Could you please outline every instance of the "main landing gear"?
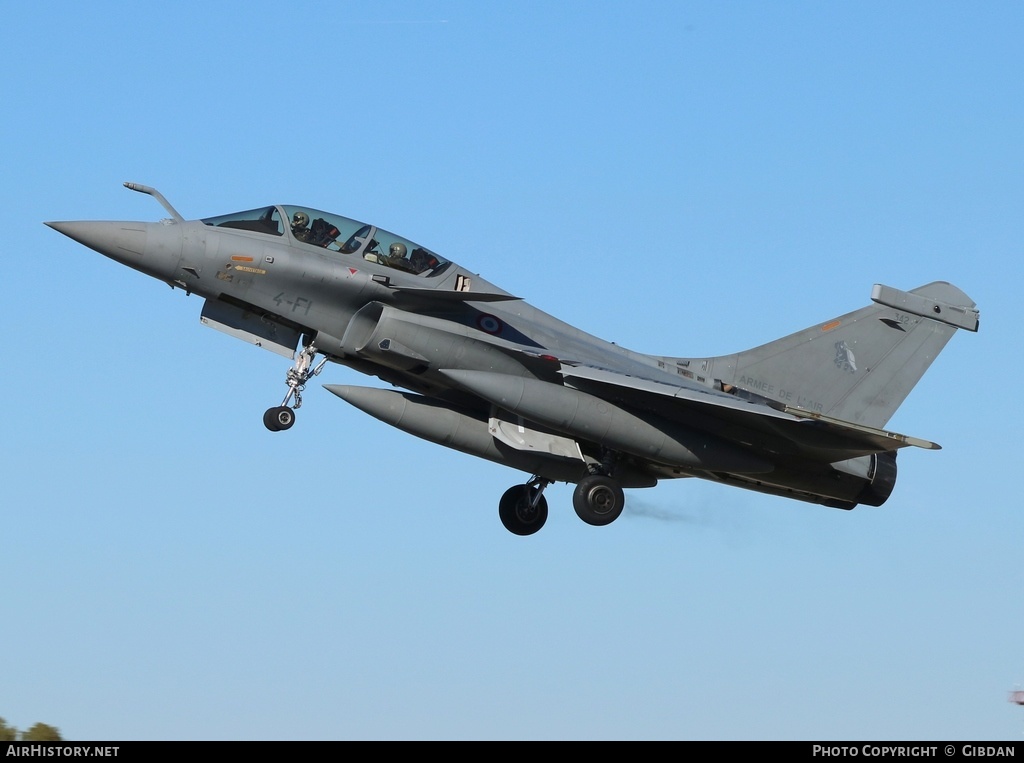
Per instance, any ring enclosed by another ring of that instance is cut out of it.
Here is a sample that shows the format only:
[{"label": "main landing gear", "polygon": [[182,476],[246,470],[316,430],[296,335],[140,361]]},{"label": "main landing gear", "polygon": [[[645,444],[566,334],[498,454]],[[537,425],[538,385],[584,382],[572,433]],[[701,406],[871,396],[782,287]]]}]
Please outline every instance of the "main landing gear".
[{"label": "main landing gear", "polygon": [[[604,526],[611,523],[620,516],[624,508],[624,493],[620,484],[609,475],[613,467],[613,458],[608,458],[596,471],[580,479],[573,493],[573,506],[580,519],[593,526]],[[548,515],[548,506],[542,492],[551,481],[535,475],[527,484],[513,486],[504,493],[499,503],[499,516],[506,529],[517,535],[524,536],[536,533],[544,524]]]},{"label": "main landing gear", "polygon": [[[294,365],[287,373],[286,382],[289,390],[280,406],[270,408],[264,413],[263,422],[267,429],[271,431],[282,431],[291,428],[295,421],[295,410],[301,407],[301,394],[304,390],[306,382],[314,376],[319,374],[328,360],[326,356],[314,367],[313,362],[317,353],[316,349],[310,344],[303,348],[297,357]],[[294,408],[287,405],[294,398]]]},{"label": "main landing gear", "polygon": [[622,487],[611,477],[601,474],[590,474],[579,481],[573,495],[573,506],[578,516],[585,522],[594,526],[608,525],[620,516],[624,507],[624,493]]},{"label": "main landing gear", "polygon": [[531,535],[541,529],[548,517],[547,502],[543,495],[543,491],[550,481],[543,478],[535,477],[523,485],[515,485],[505,492],[499,502],[499,516],[506,529],[515,534],[522,536]]}]

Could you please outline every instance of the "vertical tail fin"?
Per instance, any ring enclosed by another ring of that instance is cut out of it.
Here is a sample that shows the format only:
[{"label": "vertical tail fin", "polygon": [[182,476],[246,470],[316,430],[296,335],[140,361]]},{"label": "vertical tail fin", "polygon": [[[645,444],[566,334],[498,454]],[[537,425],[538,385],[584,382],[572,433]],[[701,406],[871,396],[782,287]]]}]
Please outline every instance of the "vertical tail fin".
[{"label": "vertical tail fin", "polygon": [[727,384],[785,404],[872,427],[884,426],[958,328],[977,332],[979,314],[972,299],[955,286],[940,280],[907,292],[876,284],[871,294],[874,304],[745,352],[707,359],[707,374]]}]

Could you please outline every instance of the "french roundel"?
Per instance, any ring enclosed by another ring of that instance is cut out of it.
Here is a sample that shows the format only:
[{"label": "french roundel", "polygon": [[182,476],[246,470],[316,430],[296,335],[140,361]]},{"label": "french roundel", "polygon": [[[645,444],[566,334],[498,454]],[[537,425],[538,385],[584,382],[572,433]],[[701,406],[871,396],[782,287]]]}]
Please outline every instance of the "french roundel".
[{"label": "french roundel", "polygon": [[501,333],[504,327],[502,321],[495,316],[488,314],[480,314],[476,320],[477,326],[483,331],[489,334],[496,335]]}]

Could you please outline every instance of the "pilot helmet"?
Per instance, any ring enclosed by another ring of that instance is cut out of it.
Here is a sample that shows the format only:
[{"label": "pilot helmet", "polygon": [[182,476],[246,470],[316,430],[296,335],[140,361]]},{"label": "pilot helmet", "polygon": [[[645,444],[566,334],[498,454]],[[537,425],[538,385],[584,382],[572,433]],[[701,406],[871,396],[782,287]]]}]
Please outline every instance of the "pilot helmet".
[{"label": "pilot helmet", "polygon": [[309,218],[307,214],[301,211],[297,211],[293,216],[292,223],[292,229],[302,229],[307,227],[309,222]]},{"label": "pilot helmet", "polygon": [[405,257],[407,250],[405,245],[399,242],[396,242],[390,245],[389,253],[390,257],[397,259]]}]

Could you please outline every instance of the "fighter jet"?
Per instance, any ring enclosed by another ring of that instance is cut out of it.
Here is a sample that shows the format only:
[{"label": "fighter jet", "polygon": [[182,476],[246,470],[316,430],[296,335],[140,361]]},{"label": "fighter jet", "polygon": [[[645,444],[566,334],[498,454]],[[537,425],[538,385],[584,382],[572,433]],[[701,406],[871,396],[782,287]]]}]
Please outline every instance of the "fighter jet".
[{"label": "fighter jet", "polygon": [[625,488],[653,487],[661,480],[691,477],[840,509],[882,505],[894,491],[897,452],[904,447],[939,449],[937,444],[883,428],[958,328],[977,332],[980,312],[963,290],[940,280],[906,291],[876,283],[871,292],[872,304],[746,351],[714,357],[679,357],[639,353],[597,338],[555,318],[427,248],[376,226],[304,206],[276,205],[196,220],[185,220],[156,189],[127,182],[126,188],[153,196],[171,216],[158,222],[50,222],[46,225],[116,261],[204,299],[201,323],[291,359],[284,400],[264,413],[263,423],[272,433],[291,429],[306,385],[331,361],[380,379],[392,388],[327,384],[326,389],[366,413],[422,439],[519,470],[530,477],[504,492],[497,509],[504,527],[520,537],[538,532],[549,516],[544,489],[554,482],[573,483],[573,509],[587,525],[607,526],[623,513]]}]

